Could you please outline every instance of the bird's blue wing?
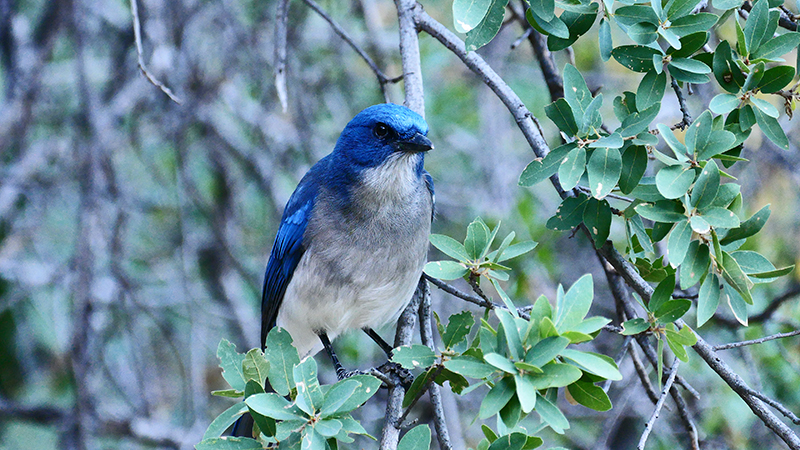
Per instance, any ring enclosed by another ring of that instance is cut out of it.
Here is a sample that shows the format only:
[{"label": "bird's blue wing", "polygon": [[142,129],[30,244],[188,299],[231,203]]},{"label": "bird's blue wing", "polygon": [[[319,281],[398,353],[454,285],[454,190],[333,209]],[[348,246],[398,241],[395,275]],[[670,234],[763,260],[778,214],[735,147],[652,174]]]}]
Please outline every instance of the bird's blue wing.
[{"label": "bird's blue wing", "polygon": [[304,233],[313,208],[318,190],[318,186],[314,176],[314,167],[299,184],[287,203],[266,269],[262,297],[262,324],[261,343],[263,348],[268,333],[275,325],[280,307],[288,285],[299,262],[308,246],[308,242],[304,242]]}]

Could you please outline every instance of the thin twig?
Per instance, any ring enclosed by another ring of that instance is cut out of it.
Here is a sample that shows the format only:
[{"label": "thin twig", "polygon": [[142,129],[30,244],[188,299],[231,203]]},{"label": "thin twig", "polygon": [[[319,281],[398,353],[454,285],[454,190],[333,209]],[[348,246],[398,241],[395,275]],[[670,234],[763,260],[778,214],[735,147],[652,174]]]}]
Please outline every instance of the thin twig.
[{"label": "thin twig", "polygon": [[456,297],[474,304],[484,308],[493,309],[503,306],[484,299],[480,297],[463,292],[448,284],[440,280],[423,273],[423,277],[440,289]]},{"label": "thin twig", "polygon": [[[450,450],[453,448],[450,440],[449,431],[446,424],[444,409],[442,403],[442,394],[439,386],[434,381],[441,369],[437,368],[437,371],[432,378],[428,390],[434,417],[434,424],[440,449],[445,450]],[[433,338],[430,289],[427,283],[423,282],[424,289],[421,302],[419,307],[420,335],[422,343],[435,352],[436,350]]]},{"label": "thin twig", "polygon": [[795,331],[784,333],[780,333],[756,339],[725,344],[718,345],[713,347],[714,351],[724,350],[751,345],[760,344],[772,340],[785,338],[800,335],[800,330],[795,330]]},{"label": "thin twig", "polygon": [[131,10],[133,18],[133,23],[136,51],[137,49],[138,65],[141,71],[151,84],[157,87],[168,96],[171,100],[180,105],[182,102],[170,89],[154,77],[147,69],[144,61],[143,50],[141,35],[141,28],[138,10],[138,0],[131,0]]},{"label": "thin twig", "polygon": [[328,15],[326,11],[319,6],[314,0],[303,0],[306,4],[326,21],[334,31],[343,40],[364,60],[374,73],[378,80],[382,96],[388,103],[389,99],[385,87],[386,84],[400,82],[404,77],[390,78],[384,74],[374,61],[349,35],[341,26]]},{"label": "thin twig", "polygon": [[671,80],[671,85],[674,91],[680,106],[680,110],[682,114],[682,120],[670,128],[675,129],[679,128],[683,130],[687,127],[692,124],[692,118],[682,92],[678,83],[673,77]]},{"label": "thin twig", "polygon": [[647,439],[653,428],[663,405],[671,388],[676,376],[680,361],[676,358],[672,366],[668,377],[665,383],[650,419],[649,419],[641,436],[637,448],[639,450],[644,450]]},{"label": "thin twig", "polygon": [[278,0],[277,6],[275,32],[274,64],[275,66],[275,83],[276,91],[284,113],[288,112],[288,99],[286,77],[287,45],[288,31],[288,18],[289,0]]}]

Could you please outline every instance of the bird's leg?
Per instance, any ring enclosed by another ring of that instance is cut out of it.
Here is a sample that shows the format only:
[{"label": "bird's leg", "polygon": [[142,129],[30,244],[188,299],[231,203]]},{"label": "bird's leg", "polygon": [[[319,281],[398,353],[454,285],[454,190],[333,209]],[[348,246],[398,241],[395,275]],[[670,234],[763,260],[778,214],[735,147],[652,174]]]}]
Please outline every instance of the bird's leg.
[{"label": "bird's leg", "polygon": [[334,351],[330,340],[325,332],[321,331],[317,333],[317,334],[323,345],[334,366],[337,376],[338,380],[342,380],[352,375],[345,370],[338,359]]},{"label": "bird's leg", "polygon": [[[414,380],[414,376],[410,371],[391,361],[388,361],[375,369],[388,375],[394,374],[403,386],[408,389]],[[371,328],[363,328],[362,330],[386,353],[387,358],[391,359],[393,352],[393,348],[376,332]]]},{"label": "bird's leg", "polygon": [[371,328],[366,328],[361,329],[384,351],[388,358],[391,358],[393,349],[380,335]]}]

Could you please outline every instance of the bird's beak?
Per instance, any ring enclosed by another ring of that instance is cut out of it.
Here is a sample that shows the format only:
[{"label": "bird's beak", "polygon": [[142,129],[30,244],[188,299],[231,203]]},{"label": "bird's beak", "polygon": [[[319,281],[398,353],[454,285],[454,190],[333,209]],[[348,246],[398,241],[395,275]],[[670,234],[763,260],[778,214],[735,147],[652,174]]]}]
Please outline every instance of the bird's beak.
[{"label": "bird's beak", "polygon": [[397,141],[396,145],[399,150],[410,153],[415,153],[428,151],[434,148],[433,143],[425,136],[420,133],[416,133],[412,138]]}]

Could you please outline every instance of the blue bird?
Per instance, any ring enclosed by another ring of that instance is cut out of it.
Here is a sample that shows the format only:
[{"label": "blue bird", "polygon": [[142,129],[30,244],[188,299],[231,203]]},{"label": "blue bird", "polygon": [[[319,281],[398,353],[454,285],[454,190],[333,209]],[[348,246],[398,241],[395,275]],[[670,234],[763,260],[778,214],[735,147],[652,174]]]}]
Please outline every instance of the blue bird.
[{"label": "blue bird", "polygon": [[392,348],[372,329],[396,320],[411,298],[421,276],[426,259],[434,205],[433,179],[424,168],[424,154],[434,146],[427,137],[428,125],[420,115],[403,106],[392,104],[380,104],[366,108],[354,117],[343,130],[332,152],[314,165],[302,179],[286,205],[266,270],[262,300],[262,348],[269,331],[276,326],[286,329],[291,335],[302,359],[325,348],[333,361],[339,378],[346,376],[333,351],[329,341],[347,330],[362,328],[388,355]]}]

